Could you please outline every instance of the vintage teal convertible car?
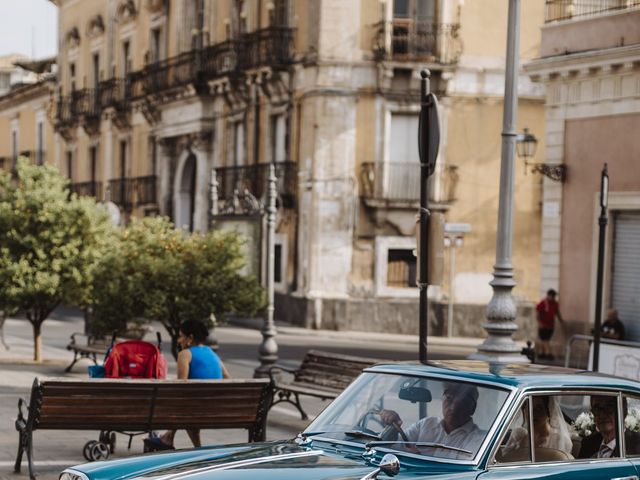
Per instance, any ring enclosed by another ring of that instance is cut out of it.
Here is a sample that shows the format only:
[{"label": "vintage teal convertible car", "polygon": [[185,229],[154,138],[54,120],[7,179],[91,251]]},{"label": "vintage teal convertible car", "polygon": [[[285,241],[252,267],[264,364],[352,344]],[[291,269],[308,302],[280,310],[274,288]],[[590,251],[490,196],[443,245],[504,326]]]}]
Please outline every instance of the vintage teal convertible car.
[{"label": "vintage teal convertible car", "polygon": [[469,361],[453,361],[422,364],[404,363],[379,365],[369,368],[295,439],[261,443],[208,447],[92,463],[65,469],[59,480],[90,480],[146,478],[155,480],[208,479],[236,480],[271,478],[280,480],[365,479],[392,477],[415,480],[422,478],[503,480],[517,478],[638,480],[640,467],[640,383],[590,372],[535,365],[508,365]]}]

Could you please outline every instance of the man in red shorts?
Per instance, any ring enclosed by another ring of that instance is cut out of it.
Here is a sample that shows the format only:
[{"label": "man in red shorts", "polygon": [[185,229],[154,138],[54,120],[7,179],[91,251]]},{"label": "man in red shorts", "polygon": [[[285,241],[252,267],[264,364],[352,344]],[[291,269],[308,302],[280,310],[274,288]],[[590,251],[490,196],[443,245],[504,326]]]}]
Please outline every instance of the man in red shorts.
[{"label": "man in red shorts", "polygon": [[562,324],[563,320],[559,310],[559,304],[556,300],[557,292],[553,289],[548,289],[546,297],[537,304],[536,308],[538,324],[538,332],[540,341],[539,358],[542,359],[555,360],[551,352],[550,344],[550,340],[553,335],[556,316]]}]

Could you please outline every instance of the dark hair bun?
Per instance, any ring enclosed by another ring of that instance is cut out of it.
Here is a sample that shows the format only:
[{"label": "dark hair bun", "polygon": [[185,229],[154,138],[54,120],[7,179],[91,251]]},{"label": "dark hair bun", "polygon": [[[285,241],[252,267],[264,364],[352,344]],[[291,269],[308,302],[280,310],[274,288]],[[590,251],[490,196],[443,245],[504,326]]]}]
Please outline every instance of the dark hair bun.
[{"label": "dark hair bun", "polygon": [[180,326],[180,331],[186,336],[192,335],[195,342],[198,344],[204,343],[209,335],[209,331],[207,327],[203,322],[195,320],[187,320],[182,322]]}]

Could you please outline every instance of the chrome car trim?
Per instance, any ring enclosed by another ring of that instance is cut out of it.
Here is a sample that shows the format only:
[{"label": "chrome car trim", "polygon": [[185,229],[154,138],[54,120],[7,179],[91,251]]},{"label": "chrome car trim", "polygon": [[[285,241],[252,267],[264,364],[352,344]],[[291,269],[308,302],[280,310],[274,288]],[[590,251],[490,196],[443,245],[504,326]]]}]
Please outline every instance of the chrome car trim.
[{"label": "chrome car trim", "polygon": [[381,370],[377,370],[375,365],[362,370],[364,372],[369,373],[395,375],[404,375],[425,378],[430,378],[445,379],[481,385],[487,385],[508,391],[514,391],[518,390],[518,386],[509,385],[502,382],[457,376],[450,373],[428,372],[421,372],[409,369],[405,369],[401,366],[395,367],[393,371]]},{"label": "chrome car trim", "polygon": [[63,474],[68,474],[76,477],[82,480],[89,480],[88,476],[82,472],[75,470],[72,468],[67,468],[61,472],[58,478],[61,478]]},{"label": "chrome car trim", "polygon": [[199,468],[190,471],[152,477],[147,476],[133,477],[140,479],[169,480],[173,480],[187,478],[193,475],[207,472],[237,468],[255,465],[268,462],[314,456],[318,456],[325,453],[321,450],[309,450],[311,451],[298,452],[254,458],[250,459],[231,462]]}]

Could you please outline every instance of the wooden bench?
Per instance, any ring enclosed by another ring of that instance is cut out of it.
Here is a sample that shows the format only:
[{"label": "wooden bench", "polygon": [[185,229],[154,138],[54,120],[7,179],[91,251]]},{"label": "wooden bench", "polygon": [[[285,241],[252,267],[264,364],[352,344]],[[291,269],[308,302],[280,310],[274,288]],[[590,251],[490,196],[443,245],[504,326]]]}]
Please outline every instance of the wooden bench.
[{"label": "wooden bench", "polygon": [[[109,348],[114,341],[116,342],[128,340],[141,340],[148,329],[135,328],[127,331],[122,337],[108,336],[95,336],[76,332],[71,334],[70,341],[66,348],[74,353],[73,361],[65,368],[65,373],[70,372],[74,365],[83,358],[91,360],[94,364],[98,364],[98,357],[104,358]],[[160,336],[157,341],[160,342]]]},{"label": "wooden bench", "polygon": [[30,478],[34,479],[33,458],[33,432],[37,430],[95,430],[105,432],[147,432],[164,429],[247,429],[249,442],[265,440],[268,404],[271,399],[271,387],[268,379],[242,380],[163,380],[85,379],[79,380],[53,379],[40,382],[35,378],[28,403],[21,398],[18,404],[18,415],[15,425],[19,433],[19,444],[14,471],[20,473],[23,452],[27,455]]},{"label": "wooden bench", "polygon": [[[300,366],[294,370],[277,365],[271,368],[269,373],[273,386],[273,397],[270,407],[281,402],[288,402],[295,406],[300,412],[302,419],[307,420],[308,416],[301,406],[299,395],[305,395],[319,398],[323,400],[334,399],[366,368],[378,362],[374,359],[354,356],[344,355],[310,349],[306,354]],[[283,380],[279,378],[280,370],[294,375],[292,380]]]},{"label": "wooden bench", "polygon": [[104,357],[108,349],[111,344],[111,340],[104,337],[99,337],[78,333],[73,333],[69,343],[66,348],[74,353],[73,361],[65,368],[65,373],[70,372],[73,367],[80,359],[85,358],[91,360],[94,364],[98,363],[97,356]]}]

